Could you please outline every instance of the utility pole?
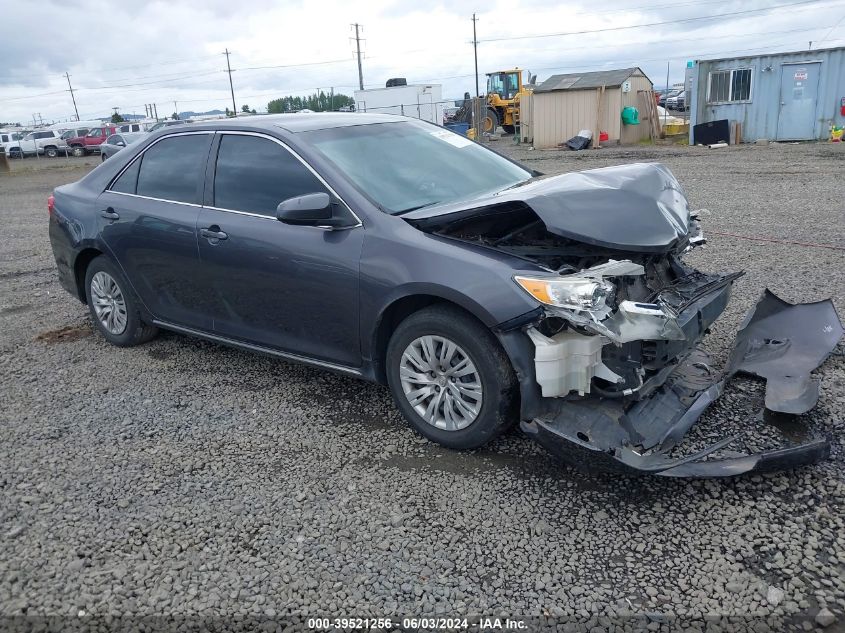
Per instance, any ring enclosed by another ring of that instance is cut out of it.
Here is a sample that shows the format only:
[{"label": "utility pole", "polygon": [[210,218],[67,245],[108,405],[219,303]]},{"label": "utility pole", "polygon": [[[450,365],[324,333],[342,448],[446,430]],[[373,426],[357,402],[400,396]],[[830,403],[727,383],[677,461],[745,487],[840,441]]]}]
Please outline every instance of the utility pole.
[{"label": "utility pole", "polygon": [[74,106],[76,117],[77,122],[80,120],[74,94],[70,80],[68,72],[66,72],[66,78],[69,86],[69,90],[71,95]]},{"label": "utility pole", "polygon": [[179,115],[177,102],[178,101],[174,100],[174,112],[176,115],[178,120],[179,117],[180,119]]},{"label": "utility pole", "polygon": [[159,119],[157,113],[157,109],[156,104],[151,104],[151,107],[154,114],[154,118],[155,118],[157,122]]},{"label": "utility pole", "polygon": [[[670,87],[669,83],[670,79],[670,61],[667,61],[666,89],[666,95],[668,95]],[[664,126],[665,128],[667,117],[667,113],[666,109],[668,106],[664,101]]]},{"label": "utility pole", "polygon": [[362,92],[364,88],[362,71],[361,50],[360,44],[359,29],[362,26],[357,23],[354,24],[357,56],[357,60],[359,80],[359,87]]},{"label": "utility pole", "polygon": [[232,71],[230,65],[229,57],[230,53],[227,47],[224,52],[227,62],[227,70],[229,77],[230,89],[232,98],[233,110],[233,116],[237,116],[237,110],[234,93],[231,73]]},{"label": "utility pole", "polygon": [[475,93],[476,98],[480,98],[479,87],[478,65],[477,52],[477,44],[478,44],[476,32],[476,24],[477,20],[475,12],[472,17],[473,27],[473,43],[474,51],[475,73]]}]

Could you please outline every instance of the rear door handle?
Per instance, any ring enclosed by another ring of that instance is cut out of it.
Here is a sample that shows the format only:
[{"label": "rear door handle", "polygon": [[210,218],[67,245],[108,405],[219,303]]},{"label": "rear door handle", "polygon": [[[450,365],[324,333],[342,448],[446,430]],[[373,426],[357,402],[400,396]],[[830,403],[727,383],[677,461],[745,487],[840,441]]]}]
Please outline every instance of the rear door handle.
[{"label": "rear door handle", "polygon": [[206,228],[202,228],[200,231],[201,236],[207,239],[212,240],[224,240],[228,238],[228,234],[222,231],[216,226]]},{"label": "rear door handle", "polygon": [[120,216],[115,212],[113,208],[109,207],[101,211],[101,217],[110,220],[118,220]]}]

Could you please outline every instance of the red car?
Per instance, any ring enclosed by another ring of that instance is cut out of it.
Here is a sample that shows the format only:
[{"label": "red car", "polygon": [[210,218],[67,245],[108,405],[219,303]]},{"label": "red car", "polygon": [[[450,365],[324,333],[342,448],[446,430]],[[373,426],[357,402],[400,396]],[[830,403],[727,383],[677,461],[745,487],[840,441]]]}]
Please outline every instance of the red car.
[{"label": "red car", "polygon": [[86,136],[67,139],[67,143],[70,147],[74,156],[84,156],[88,154],[99,150],[99,145],[103,143],[108,136],[115,134],[117,130],[116,126],[112,125],[91,129]]}]

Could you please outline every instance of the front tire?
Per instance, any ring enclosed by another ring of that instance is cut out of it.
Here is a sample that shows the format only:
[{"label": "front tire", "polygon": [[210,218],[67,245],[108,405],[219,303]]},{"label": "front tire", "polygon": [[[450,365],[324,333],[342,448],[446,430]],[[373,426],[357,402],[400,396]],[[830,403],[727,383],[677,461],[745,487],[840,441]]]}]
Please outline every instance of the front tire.
[{"label": "front tire", "polygon": [[507,356],[491,332],[471,316],[456,307],[444,305],[435,305],[416,312],[400,323],[389,342],[386,357],[387,378],[395,403],[411,426],[423,436],[446,447],[456,449],[473,449],[484,445],[512,425],[517,419],[518,396],[516,378]]},{"label": "front tire", "polygon": [[499,125],[499,118],[496,110],[492,108],[488,108],[484,117],[481,123],[482,132],[486,134],[493,134]]},{"label": "front tire", "polygon": [[86,155],[85,149],[83,147],[79,146],[74,146],[71,153],[75,157],[82,157]]},{"label": "front tire", "polygon": [[95,326],[106,339],[115,346],[128,347],[150,341],[157,333],[157,328],[142,321],[138,301],[122,274],[112,262],[101,254],[91,261],[86,271],[85,281],[86,297],[90,314]]}]

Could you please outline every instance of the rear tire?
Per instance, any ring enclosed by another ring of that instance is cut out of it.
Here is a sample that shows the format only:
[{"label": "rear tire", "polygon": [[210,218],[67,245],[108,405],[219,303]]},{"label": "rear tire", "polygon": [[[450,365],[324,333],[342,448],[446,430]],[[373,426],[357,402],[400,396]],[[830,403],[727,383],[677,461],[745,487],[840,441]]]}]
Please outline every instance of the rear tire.
[{"label": "rear tire", "polygon": [[86,155],[85,149],[83,147],[79,146],[74,146],[72,149],[72,155],[76,157],[82,157]]},{"label": "rear tire", "polygon": [[58,156],[58,152],[57,148],[53,147],[48,147],[46,148],[45,149],[45,154],[47,157],[54,158]]},{"label": "rear tire", "polygon": [[516,376],[505,353],[491,332],[474,318],[455,306],[435,305],[416,312],[400,323],[389,341],[386,357],[387,380],[397,407],[415,430],[432,441],[452,449],[472,449],[484,445],[514,424],[518,417],[518,396]]},{"label": "rear tire", "polygon": [[90,314],[95,326],[111,344],[121,347],[129,347],[141,344],[153,338],[158,332],[156,327],[143,322],[139,308],[139,302],[129,285],[117,267],[103,254],[89,262],[85,277],[85,291]]},{"label": "rear tire", "polygon": [[509,135],[513,135],[515,133],[515,129],[516,129],[514,125],[502,125],[503,130]]}]

